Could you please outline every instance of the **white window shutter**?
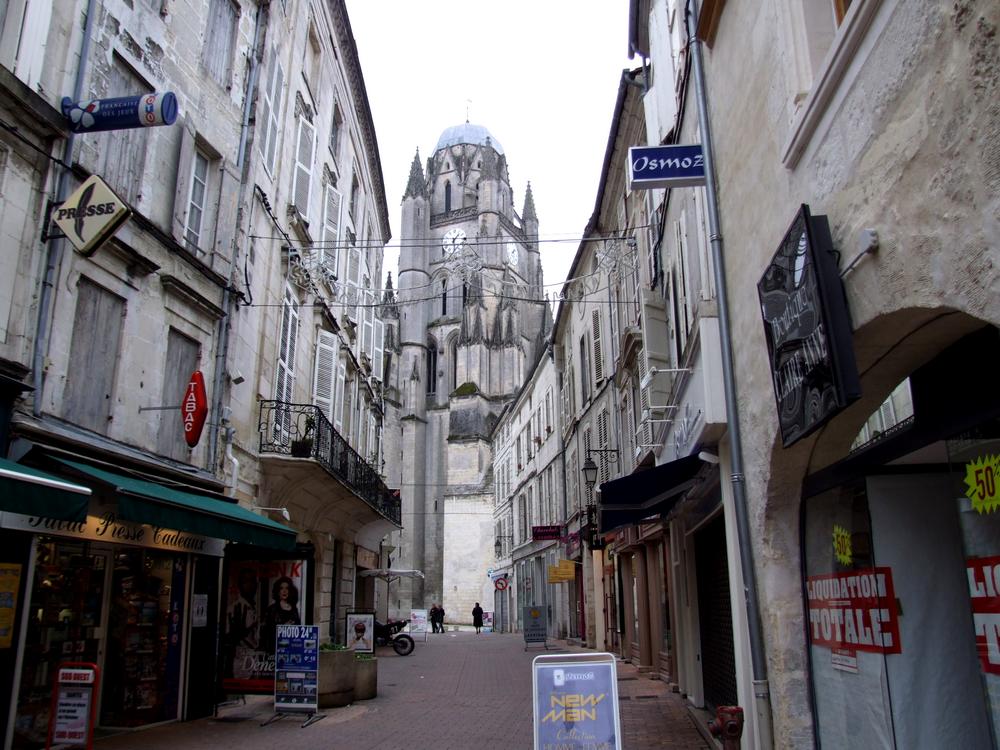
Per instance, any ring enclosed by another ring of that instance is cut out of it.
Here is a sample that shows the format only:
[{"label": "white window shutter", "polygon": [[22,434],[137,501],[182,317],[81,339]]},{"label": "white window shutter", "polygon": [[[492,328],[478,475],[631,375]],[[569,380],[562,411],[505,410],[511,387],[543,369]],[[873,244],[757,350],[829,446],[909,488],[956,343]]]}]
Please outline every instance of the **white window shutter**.
[{"label": "white window shutter", "polygon": [[327,331],[320,331],[316,346],[316,350],[313,387],[313,403],[320,408],[323,414],[332,422],[335,384],[335,373],[338,351],[338,340],[335,335]]},{"label": "white window shutter", "polygon": [[595,309],[592,312],[593,351],[595,384],[599,384],[604,379],[603,366],[603,356],[601,340],[601,326],[600,311]]},{"label": "white window shutter", "polygon": [[342,356],[337,358],[337,371],[334,392],[333,415],[333,424],[335,429],[342,434],[343,426],[343,418],[345,406],[346,382],[346,364]]},{"label": "white window shutter", "polygon": [[362,297],[362,308],[360,312],[362,323],[361,347],[360,352],[368,356],[371,361],[372,356],[374,313],[374,294],[367,290]]},{"label": "white window shutter", "polygon": [[384,337],[385,325],[383,321],[379,319],[375,319],[374,340],[372,357],[374,377],[381,382],[384,377]]},{"label": "white window shutter", "polygon": [[295,165],[293,195],[294,205],[302,216],[308,219],[315,138],[315,128],[303,117],[299,117],[298,130],[295,158]]},{"label": "white window shutter", "polygon": [[318,260],[326,273],[330,276],[337,276],[339,272],[340,217],[342,200],[340,192],[331,184],[326,186],[325,192],[323,228],[319,256]]}]

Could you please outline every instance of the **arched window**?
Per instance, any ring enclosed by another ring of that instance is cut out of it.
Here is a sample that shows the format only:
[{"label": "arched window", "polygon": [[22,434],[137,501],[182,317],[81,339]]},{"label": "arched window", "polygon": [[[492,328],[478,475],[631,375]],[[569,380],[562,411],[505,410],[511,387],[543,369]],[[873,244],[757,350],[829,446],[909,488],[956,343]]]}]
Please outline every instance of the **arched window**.
[{"label": "arched window", "polygon": [[437,343],[433,337],[429,337],[427,341],[427,370],[426,374],[427,380],[426,393],[431,394],[436,393],[437,375],[437,359],[438,355],[437,350]]},{"label": "arched window", "polygon": [[450,374],[450,389],[454,390],[458,387],[457,378],[457,336],[453,336],[450,340],[449,345],[449,352],[451,369]]},{"label": "arched window", "polygon": [[451,193],[452,193],[450,181],[446,181],[445,186],[445,207],[444,209],[446,213],[451,210]]},{"label": "arched window", "polygon": [[462,299],[463,309],[467,305],[468,301],[468,284],[465,282],[463,282],[462,291]]},{"label": "arched window", "polygon": [[441,315],[447,315],[447,281],[443,279],[442,283],[442,287],[441,304],[442,304]]}]

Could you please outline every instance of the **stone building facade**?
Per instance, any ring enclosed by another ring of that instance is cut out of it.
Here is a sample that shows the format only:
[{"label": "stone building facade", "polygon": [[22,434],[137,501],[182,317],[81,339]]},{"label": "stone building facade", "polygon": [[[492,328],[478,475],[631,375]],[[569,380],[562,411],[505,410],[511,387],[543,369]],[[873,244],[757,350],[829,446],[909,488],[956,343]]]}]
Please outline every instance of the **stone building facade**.
[{"label": "stone building facade", "polygon": [[402,564],[422,570],[426,578],[411,584],[403,581],[393,603],[402,614],[415,607],[443,604],[449,620],[469,621],[474,603],[493,597],[486,573],[493,560],[493,480],[490,436],[498,414],[519,389],[548,331],[549,312],[542,298],[537,216],[529,184],[520,215],[514,207],[506,156],[500,143],[483,127],[467,123],[445,129],[424,169],[415,155],[403,199],[398,280],[399,354],[397,358],[400,480],[404,528],[397,555]]}]

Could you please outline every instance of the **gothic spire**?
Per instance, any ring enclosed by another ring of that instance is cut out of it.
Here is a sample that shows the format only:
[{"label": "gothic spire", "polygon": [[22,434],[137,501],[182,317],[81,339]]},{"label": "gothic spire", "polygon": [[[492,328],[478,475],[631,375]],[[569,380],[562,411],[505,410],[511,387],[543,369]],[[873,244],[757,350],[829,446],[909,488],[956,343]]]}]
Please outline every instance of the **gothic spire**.
[{"label": "gothic spire", "polygon": [[411,164],[410,173],[406,189],[404,193],[403,199],[414,197],[427,197],[426,185],[421,167],[418,149]]},{"label": "gothic spire", "polygon": [[392,276],[390,271],[387,275],[386,287],[383,293],[381,307],[382,317],[390,317],[399,318],[399,310],[392,282]]},{"label": "gothic spire", "polygon": [[525,196],[524,205],[521,216],[523,220],[537,220],[537,218],[530,181],[528,181]]}]

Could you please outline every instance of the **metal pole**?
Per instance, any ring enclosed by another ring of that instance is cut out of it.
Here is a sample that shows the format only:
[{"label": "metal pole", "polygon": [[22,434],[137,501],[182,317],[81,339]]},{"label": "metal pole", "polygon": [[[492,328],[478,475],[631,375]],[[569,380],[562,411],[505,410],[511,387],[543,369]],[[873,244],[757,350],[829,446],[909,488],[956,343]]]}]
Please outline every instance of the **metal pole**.
[{"label": "metal pole", "polygon": [[701,48],[696,31],[699,8],[697,0],[690,0],[690,9],[686,15],[688,41],[692,57],[692,65],[704,156],[710,241],[717,292],[723,374],[727,415],[727,430],[732,468],[731,481],[733,493],[749,632],[756,716],[761,747],[766,749],[773,748],[771,708],[764,642],[761,625],[756,580],[749,529],[737,396],[735,383],[727,289],[723,261],[722,238],[720,232],[712,142]]}]

